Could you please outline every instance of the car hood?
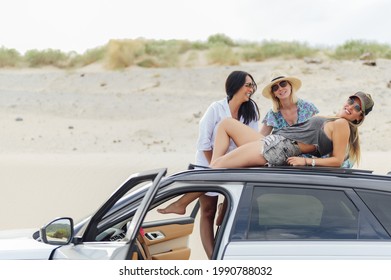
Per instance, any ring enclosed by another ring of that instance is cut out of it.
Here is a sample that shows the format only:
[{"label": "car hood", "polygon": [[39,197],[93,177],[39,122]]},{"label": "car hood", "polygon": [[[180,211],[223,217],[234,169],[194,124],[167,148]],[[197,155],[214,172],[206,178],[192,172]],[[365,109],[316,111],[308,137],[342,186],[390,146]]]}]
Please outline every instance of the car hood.
[{"label": "car hood", "polygon": [[49,245],[38,241],[33,238],[33,234],[38,230],[35,229],[20,229],[16,230],[12,230],[0,231],[0,260],[12,260],[19,259],[28,260],[49,259],[51,253],[57,246]]}]

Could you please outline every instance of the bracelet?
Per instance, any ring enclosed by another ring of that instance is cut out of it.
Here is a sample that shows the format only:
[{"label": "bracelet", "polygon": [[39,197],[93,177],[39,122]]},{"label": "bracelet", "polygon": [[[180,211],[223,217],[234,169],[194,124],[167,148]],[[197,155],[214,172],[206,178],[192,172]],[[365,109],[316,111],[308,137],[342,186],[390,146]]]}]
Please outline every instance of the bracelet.
[{"label": "bracelet", "polygon": [[312,167],[315,167],[316,163],[315,165],[315,158],[312,158]]}]

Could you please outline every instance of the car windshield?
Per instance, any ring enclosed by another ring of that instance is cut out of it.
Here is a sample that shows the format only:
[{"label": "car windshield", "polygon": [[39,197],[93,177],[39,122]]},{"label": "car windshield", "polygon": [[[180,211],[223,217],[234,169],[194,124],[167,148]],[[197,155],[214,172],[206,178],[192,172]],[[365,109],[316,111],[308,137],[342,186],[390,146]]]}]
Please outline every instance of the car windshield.
[{"label": "car windshield", "polygon": [[134,187],[130,190],[125,195],[118,199],[108,212],[104,215],[99,225],[99,231],[106,229],[106,228],[125,220],[127,220],[132,216],[133,216],[139,205],[144,196],[151,184],[150,182],[142,182],[142,183]]},{"label": "car windshield", "polygon": [[[107,219],[107,217],[116,216],[116,219],[121,216],[130,212],[132,207],[129,207],[132,202],[136,201],[140,201],[140,198],[142,198],[149,187],[150,183],[141,184],[132,189],[126,194],[116,202],[109,212],[104,216],[103,221]],[[83,218],[76,222],[74,228],[75,232],[75,236],[82,236],[85,230],[87,225],[90,220],[93,213]]]}]

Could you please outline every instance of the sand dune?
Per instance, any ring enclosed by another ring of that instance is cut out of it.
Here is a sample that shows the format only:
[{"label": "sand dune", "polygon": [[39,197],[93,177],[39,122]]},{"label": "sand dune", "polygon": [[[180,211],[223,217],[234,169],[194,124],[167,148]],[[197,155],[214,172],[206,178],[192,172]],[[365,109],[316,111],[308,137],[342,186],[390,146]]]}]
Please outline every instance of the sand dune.
[{"label": "sand dune", "polygon": [[[70,71],[49,68],[39,69],[0,69],[0,126],[2,130],[0,141],[0,181],[2,192],[0,205],[1,229],[39,226],[56,216],[72,216],[77,220],[95,209],[132,173],[148,169],[167,167],[170,174],[187,168],[188,163],[193,162],[199,119],[210,103],[225,96],[224,83],[227,76],[233,70],[246,70],[256,78],[260,89],[268,80],[271,72],[278,70],[301,78],[304,84],[298,95],[315,103],[324,115],[335,113],[349,94],[359,90],[371,93],[375,101],[375,107],[361,128],[362,162],[358,168],[368,169],[383,175],[391,170],[387,159],[391,156],[390,142],[391,104],[391,90],[387,85],[391,79],[391,60],[378,60],[375,67],[363,65],[362,61],[324,61],[320,63],[307,63],[303,60],[269,60],[264,62],[243,64],[239,66],[211,66],[187,68],[147,69],[134,67],[119,71],[107,71],[96,65]],[[271,107],[269,101],[262,97],[259,90],[254,96],[262,115]]]}]

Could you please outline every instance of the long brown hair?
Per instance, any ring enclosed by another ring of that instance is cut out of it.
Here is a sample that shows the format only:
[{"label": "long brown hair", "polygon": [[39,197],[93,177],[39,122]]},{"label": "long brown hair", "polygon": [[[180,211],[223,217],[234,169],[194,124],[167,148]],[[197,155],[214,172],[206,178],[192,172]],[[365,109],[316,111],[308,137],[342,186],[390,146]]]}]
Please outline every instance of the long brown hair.
[{"label": "long brown hair", "polygon": [[[244,71],[234,71],[230,73],[226,80],[225,86],[226,90],[227,97],[228,103],[233,97],[245,83],[247,75],[251,78],[253,85],[257,86],[255,81],[252,75]],[[259,109],[255,101],[250,98],[249,100],[241,104],[239,110],[238,115],[239,119],[243,116],[244,124],[248,124],[252,121],[258,121],[260,116]]]}]

